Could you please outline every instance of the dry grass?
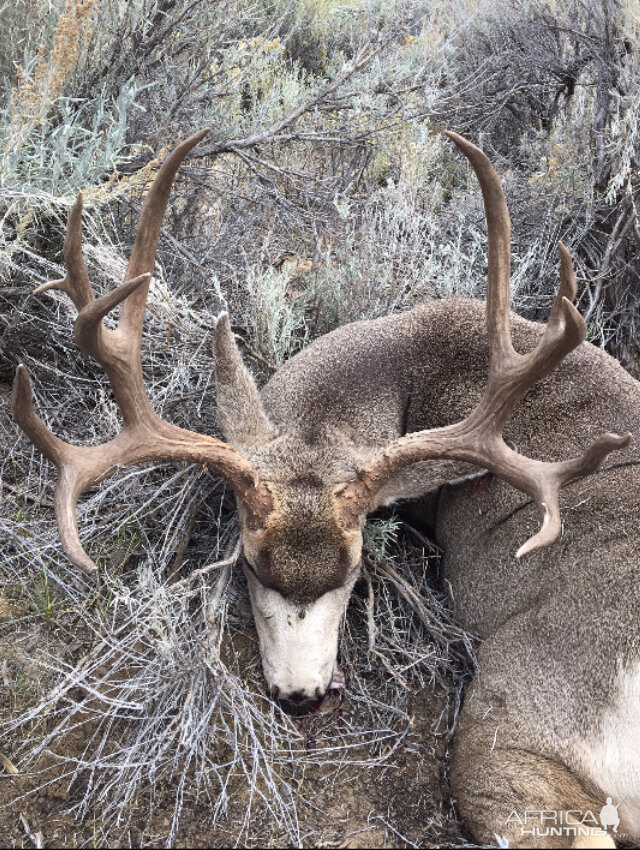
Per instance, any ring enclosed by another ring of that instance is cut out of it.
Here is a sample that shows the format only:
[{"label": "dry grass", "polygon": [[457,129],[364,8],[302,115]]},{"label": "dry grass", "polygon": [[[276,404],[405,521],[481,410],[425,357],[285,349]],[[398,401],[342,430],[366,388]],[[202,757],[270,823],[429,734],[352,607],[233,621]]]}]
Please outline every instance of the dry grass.
[{"label": "dry grass", "polygon": [[[3,751],[31,781],[27,794],[33,795],[64,787],[66,813],[93,830],[78,846],[119,842],[131,827],[165,846],[175,846],[185,806],[205,805],[208,829],[233,821],[233,840],[240,844],[255,840],[256,828],[274,844],[310,844],[302,813],[315,805],[303,781],[306,771],[319,769],[329,777],[348,767],[385,771],[412,728],[410,693],[437,681],[449,690],[453,708],[439,721],[444,731],[454,723],[462,680],[472,657],[471,640],[450,621],[445,600],[436,590],[437,554],[413,531],[392,518],[371,521],[367,534],[366,567],[344,623],[339,656],[349,684],[345,705],[332,701],[302,725],[281,713],[265,694],[244,580],[235,555],[237,532],[233,506],[221,480],[197,467],[162,464],[126,469],[86,495],[78,510],[82,540],[103,569],[96,585],[81,575],[62,556],[51,507],[54,484],[51,467],[18,432],[4,408],[1,435],[7,447],[2,466],[3,501],[0,534],[6,542],[0,576],[4,594],[23,601],[26,615],[64,637],[65,648],[33,653],[47,689],[29,695],[0,728]],[[14,334],[26,329],[24,358],[34,378],[37,409],[53,430],[81,443],[103,441],[117,430],[119,414],[99,369],[79,357],[71,340],[72,310],[63,296],[56,294],[17,303],[12,314]],[[158,281],[151,289],[143,350],[147,386],[154,407],[167,418],[200,430],[215,430],[215,396],[210,370],[213,317],[206,309],[197,312]],[[117,279],[123,262],[116,250],[87,251],[96,279]],[[24,618],[4,623],[3,633],[24,627]]]}]

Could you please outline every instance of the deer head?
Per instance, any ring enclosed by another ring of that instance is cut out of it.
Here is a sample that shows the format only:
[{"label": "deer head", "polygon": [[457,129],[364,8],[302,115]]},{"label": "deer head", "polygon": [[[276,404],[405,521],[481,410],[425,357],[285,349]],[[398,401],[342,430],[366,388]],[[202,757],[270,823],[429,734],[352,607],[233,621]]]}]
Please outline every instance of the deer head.
[{"label": "deer head", "polygon": [[[546,463],[519,455],[504,442],[501,430],[520,397],[584,339],[585,324],[571,303],[577,291],[570,256],[561,244],[561,285],[544,335],[535,350],[521,356],[512,347],[509,328],[510,221],[499,178],[483,152],[457,134],[447,134],[472,163],[483,192],[489,235],[487,317],[490,345],[490,367],[485,395],[470,416],[450,426],[402,435],[379,450],[365,449],[335,428],[310,436],[296,429],[276,428],[269,420],[256,385],[243,363],[226,314],[219,316],[215,331],[215,354],[220,422],[227,442],[173,426],[159,418],[150,405],[141,379],[140,344],[145,306],[161,224],[175,173],[186,155],[206,134],[201,131],[178,146],[164,162],[146,195],[124,284],[96,300],[81,252],[81,195],[70,212],[64,249],[66,278],[42,285],[36,292],[58,287],[70,296],[79,312],[73,331],[79,347],[104,366],[123,417],[123,429],[113,440],[96,447],[75,447],[54,436],[33,411],[29,379],[24,365],[18,366],[13,395],[14,418],[33,442],[58,468],[55,509],[63,550],[74,563],[90,575],[98,569],[79,543],[76,513],[77,498],[88,487],[109,477],[117,466],[162,459],[197,462],[213,468],[226,478],[237,497],[247,578],[267,683],[274,695],[293,704],[322,698],[335,675],[339,624],[358,574],[362,548],[362,530],[367,514],[382,503],[403,496],[402,472],[418,462],[440,459],[469,462],[488,469],[530,495],[539,506],[543,524],[537,534],[519,548],[517,558],[554,542],[560,531],[558,491],[566,482],[593,471],[609,452],[626,444],[628,438],[605,434],[580,456],[563,462]],[[102,319],[119,303],[122,309],[116,330],[106,329]]]}]

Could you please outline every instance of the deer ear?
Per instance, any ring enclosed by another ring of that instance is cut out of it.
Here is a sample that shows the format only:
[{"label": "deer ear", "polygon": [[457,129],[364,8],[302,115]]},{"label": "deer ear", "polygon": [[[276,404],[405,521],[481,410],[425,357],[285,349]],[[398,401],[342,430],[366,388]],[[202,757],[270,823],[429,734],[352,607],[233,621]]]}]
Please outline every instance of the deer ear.
[{"label": "deer ear", "polygon": [[224,437],[234,448],[248,450],[254,449],[277,437],[277,432],[270,422],[264,410],[256,384],[243,362],[230,326],[228,314],[224,312],[218,316],[215,328],[214,346],[217,386],[217,402],[219,419]]},{"label": "deer ear", "polygon": [[417,498],[437,489],[444,484],[453,484],[482,477],[487,471],[471,464],[455,460],[438,459],[431,461],[418,462],[396,472],[381,488],[376,496],[375,507],[391,504],[397,500]]},{"label": "deer ear", "polygon": [[[370,513],[380,507],[389,505],[405,499],[416,499],[436,492],[443,484],[457,484],[467,480],[473,480],[481,477],[486,473],[486,469],[479,469],[474,465],[460,461],[443,459],[438,459],[431,461],[417,462],[398,471],[385,482],[375,494],[365,512]],[[353,496],[348,485],[336,493],[337,516],[339,524],[346,530],[355,527],[360,521],[360,515],[352,509]]]}]

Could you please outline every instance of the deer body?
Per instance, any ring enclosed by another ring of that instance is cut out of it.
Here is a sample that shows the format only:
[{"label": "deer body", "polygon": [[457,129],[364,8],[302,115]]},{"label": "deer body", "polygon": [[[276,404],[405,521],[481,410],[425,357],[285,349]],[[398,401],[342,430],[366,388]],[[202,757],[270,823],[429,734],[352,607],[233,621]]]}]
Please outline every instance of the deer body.
[{"label": "deer body", "polygon": [[[525,842],[519,821],[506,822],[514,809],[524,818],[524,810],[599,812],[607,795],[621,803],[619,832],[636,841],[640,835],[640,695],[637,690],[640,665],[640,588],[636,579],[640,563],[640,459],[635,439],[630,447],[605,463],[604,469],[563,489],[564,533],[556,545],[518,561],[511,556],[512,546],[536,520],[534,505],[524,496],[495,478],[483,489],[464,482],[442,488],[436,520],[436,539],[444,550],[445,578],[450,582],[458,621],[484,639],[478,654],[479,671],[467,694],[454,746],[452,785],[459,810],[479,841],[493,842],[497,834],[508,838],[512,847]],[[506,434],[527,454],[557,457],[586,442],[602,424],[637,433],[640,420],[640,386],[610,357],[586,342],[534,388],[506,426]],[[466,336],[459,353],[470,361],[460,371],[464,375],[481,359],[486,345],[478,309],[476,332]],[[540,327],[513,317],[513,335],[516,348],[529,349],[540,332]],[[555,839],[557,846],[572,846],[567,833]],[[554,837],[540,837],[538,846],[553,846]],[[451,337],[457,337],[454,318]]]},{"label": "deer body", "polygon": [[[636,530],[640,521],[637,496],[640,479],[636,465],[599,472],[596,481],[575,483],[566,489],[563,502],[571,514],[560,551],[537,558],[528,573],[498,554],[507,536],[532,519],[527,507],[513,506],[513,513],[504,513],[508,502],[498,483],[485,516],[476,503],[472,512],[460,494],[443,495],[439,520],[442,541],[448,540],[446,573],[452,584],[457,616],[478,630],[484,639],[478,654],[478,672],[466,696],[454,747],[452,784],[461,815],[481,842],[503,834],[513,847],[525,843],[520,823],[507,824],[512,810],[593,811],[597,815],[608,795],[620,804],[621,832],[629,842],[640,839],[640,638],[638,626],[640,547]],[[464,532],[460,543],[452,543],[453,531],[472,514],[479,534],[475,538]],[[563,840],[539,837],[538,846],[573,846],[566,833]],[[482,564],[486,569],[482,591],[474,598]],[[614,846],[601,842],[590,846]],[[473,545],[473,563],[468,557]]]},{"label": "deer body", "polygon": [[[521,560],[514,558],[514,541],[524,539],[537,524],[535,505],[523,494],[494,477],[486,487],[476,488],[470,465],[451,461],[421,462],[403,471],[402,481],[390,482],[379,503],[410,493],[416,495],[441,486],[435,521],[437,541],[444,551],[445,577],[451,585],[457,620],[482,638],[478,672],[462,710],[452,769],[453,792],[462,815],[479,841],[492,843],[496,835],[506,837],[512,846],[534,843],[511,813],[529,811],[599,813],[607,795],[620,803],[620,833],[631,839],[640,839],[640,587],[636,578],[640,567],[640,454],[636,440],[591,476],[567,485],[562,496],[566,524],[560,541]],[[354,446],[349,462],[355,465],[405,432],[445,426],[468,415],[478,401],[489,360],[483,303],[457,300],[431,303],[408,313],[345,327],[325,336],[288,362],[266,386],[261,395],[269,419],[279,428],[296,429],[300,443],[298,453],[328,489],[331,475],[320,456],[309,462],[317,442],[345,459],[345,444]],[[607,428],[638,434],[640,418],[640,387],[611,356],[585,342],[549,376],[535,385],[508,421],[504,434],[526,454],[552,460],[563,458]],[[543,326],[512,316],[512,333],[516,350],[532,350],[543,331]],[[560,836],[539,835],[538,846],[572,846],[571,827]],[[606,839],[594,837],[594,846],[606,846]]]},{"label": "deer body", "polygon": [[[79,310],[74,332],[79,346],[104,366],[123,415],[122,433],[102,446],[74,446],[55,437],[34,412],[26,369],[19,366],[14,387],[13,415],[30,438],[59,469],[55,506],[64,551],[89,575],[98,569],[81,546],[75,513],[76,499],[87,487],[112,475],[118,465],[165,458],[207,464],[225,477],[236,493],[247,577],[267,686],[289,708],[320,699],[339,677],[336,660],[339,625],[358,575],[366,515],[380,505],[443,488],[435,520],[460,620],[483,636],[479,670],[463,709],[452,778],[461,813],[478,838],[489,841],[502,834],[517,845],[523,839],[510,815],[517,808],[574,810],[596,807],[603,794],[626,798],[619,811],[624,828],[637,835],[640,654],[635,623],[638,512],[634,448],[592,475],[613,449],[625,449],[638,424],[639,388],[607,355],[582,342],[587,328],[572,304],[577,287],[568,251],[560,244],[560,290],[545,328],[513,317],[514,337],[510,330],[509,295],[510,223],[499,179],[483,152],[456,134],[448,134],[471,162],[482,187],[490,239],[486,318],[479,302],[454,300],[430,303],[407,313],[343,327],[313,343],[283,367],[260,393],[242,360],[225,313],[217,321],[214,342],[220,426],[226,441],[175,427],[155,414],[144,391],[139,351],[145,302],[163,215],[174,174],[203,132],[180,144],[163,164],[145,198],[125,283],[96,300],[81,253],[81,197],[71,211],[65,244],[66,278],[39,287],[63,289]],[[481,468],[500,476],[476,500],[465,481]],[[550,549],[561,533],[559,491],[566,486],[567,531]],[[121,303],[118,328],[106,329],[102,318]],[[535,534],[534,503],[543,522]],[[624,434],[601,433],[614,426]]]},{"label": "deer body", "polygon": [[[484,639],[478,654],[478,671],[466,697],[454,746],[452,786],[462,816],[480,842],[492,842],[497,834],[506,837],[512,846],[572,846],[571,835],[526,837],[516,817],[507,822],[512,811],[594,812],[596,818],[608,795],[619,805],[619,833],[627,842],[640,840],[640,586],[637,579],[640,566],[640,458],[636,439],[628,449],[606,462],[603,469],[563,489],[564,533],[556,545],[519,562],[509,556],[509,547],[536,519],[530,501],[498,480],[474,493],[468,484],[445,486],[440,497],[436,533],[445,553],[445,577],[451,584],[457,619]],[[565,359],[554,375],[539,384],[515,413],[506,431],[528,454],[562,455],[573,441],[582,444],[606,420],[608,425],[637,433],[640,420],[640,386],[612,358],[586,343]],[[514,317],[514,340],[529,346],[539,329]],[[592,846],[613,846],[611,829],[608,839],[591,836]]]}]

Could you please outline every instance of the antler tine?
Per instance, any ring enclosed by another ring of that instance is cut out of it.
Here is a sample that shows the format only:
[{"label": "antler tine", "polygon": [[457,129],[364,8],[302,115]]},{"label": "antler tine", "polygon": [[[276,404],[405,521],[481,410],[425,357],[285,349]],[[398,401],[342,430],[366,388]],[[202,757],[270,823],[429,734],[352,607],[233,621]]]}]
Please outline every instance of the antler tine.
[{"label": "antler tine", "polygon": [[121,432],[109,442],[96,446],[74,446],[56,437],[44,424],[33,409],[31,385],[26,367],[21,363],[17,368],[12,397],[13,418],[40,451],[56,465],[59,473],[54,504],[62,546],[69,559],[88,574],[96,573],[97,567],[84,550],[79,538],[76,511],[77,499],[87,487],[105,480],[117,471],[118,466],[164,459],[193,462],[210,466],[225,477],[247,509],[257,518],[268,516],[273,506],[271,494],[261,481],[254,466],[234,448],[218,439],[179,428],[159,418],[146,402],[139,417],[130,417]]},{"label": "antler tine", "polygon": [[59,471],[59,478],[56,488],[54,507],[63,549],[72,562],[89,575],[94,574],[97,570],[96,565],[83,550],[79,537],[75,510],[78,496],[87,485],[82,486],[78,465],[74,463],[74,450],[78,458],[86,457],[83,453],[92,449],[77,449],[56,437],[44,424],[33,409],[31,385],[27,369],[23,364],[18,364],[12,392],[12,409],[15,420],[38,449],[55,464]]},{"label": "antler tine", "polygon": [[[147,267],[112,291],[95,300],[81,253],[81,222],[82,200],[80,196],[69,216],[69,232],[65,241],[65,256],[69,271],[64,279],[39,287],[40,293],[55,286],[70,294],[79,310],[74,331],[79,346],[98,360],[106,371],[124,420],[123,430],[114,438],[103,445],[84,447],[74,446],[59,439],[46,427],[33,408],[31,386],[26,368],[22,364],[17,368],[12,403],[14,418],[32,441],[58,468],[55,509],[63,549],[70,559],[88,574],[96,573],[97,567],[82,547],[79,537],[76,513],[77,498],[86,488],[111,476],[119,466],[163,459],[200,463],[216,469],[227,479],[247,510],[259,520],[271,512],[273,505],[271,494],[259,477],[256,468],[237,450],[216,438],[182,429],[164,421],[155,413],[145,392],[142,376],[139,345],[145,304],[162,219],[173,178],[186,153],[205,135],[204,131],[189,138],[169,156],[158,172],[144,204],[129,269],[129,273]],[[122,304],[120,324],[114,332],[104,327],[102,318],[118,304]]]},{"label": "antler tine", "polygon": [[[207,128],[192,135],[174,149],[163,162],[144,200],[138,221],[134,245],[124,280],[130,280],[146,273],[152,273],[163,218],[165,213],[173,182],[179,167],[191,149],[197,145],[208,132]],[[119,324],[119,328],[126,334],[133,334],[139,338],[141,334],[145,308],[148,286],[142,286],[123,303]]]},{"label": "antler tine", "polygon": [[[525,355],[518,354],[513,348],[510,331],[510,218],[505,195],[498,175],[484,152],[467,140],[451,131],[445,133],[468,158],[478,178],[482,192],[488,231],[488,273],[486,311],[490,355],[489,380],[484,403],[499,399],[502,401],[500,412],[496,411],[498,428],[502,428],[522,394],[532,385],[554,369],[564,356],[584,340],[587,326],[571,302],[577,290],[570,254],[561,242],[559,247],[561,259],[561,285],[542,339],[535,350]],[[481,405],[477,412],[478,416],[487,414]]]},{"label": "antler tine", "polygon": [[[81,349],[95,358],[106,371],[125,422],[148,414],[151,409],[144,390],[140,357],[140,341],[146,303],[162,221],[173,182],[180,165],[188,153],[207,133],[206,129],[189,137],[168,155],[155,176],[144,201],[136,231],[134,246],[123,284],[96,301],[90,286],[81,252],[81,232],[80,227],[81,199],[70,216],[72,228],[65,241],[65,256],[71,263],[67,277],[75,282],[75,290],[91,293],[91,297],[84,300],[74,327],[74,335]],[[116,304],[122,304],[117,330],[108,330],[101,321]]]},{"label": "antler tine", "polygon": [[509,315],[510,305],[510,278],[511,246],[510,242],[511,224],[506,198],[498,175],[485,153],[465,138],[451,131],[444,132],[465,155],[471,163],[481,186],[488,232],[488,264],[486,306],[487,322],[490,344],[490,358],[492,362],[502,361],[515,355],[511,340]]},{"label": "antler tine", "polygon": [[64,278],[50,281],[41,285],[34,290],[35,295],[53,289],[58,289],[65,292],[72,300],[78,311],[94,300],[95,296],[90,283],[86,266],[82,254],[82,221],[83,197],[80,193],[69,213],[67,221],[67,230],[65,238],[63,251],[67,273]]},{"label": "antler tine", "polygon": [[445,458],[470,462],[489,469],[534,499],[542,515],[542,528],[517,551],[518,558],[554,542],[560,532],[559,489],[570,481],[593,472],[611,451],[622,448],[629,443],[632,435],[605,434],[580,456],[564,462],[548,463],[518,455],[503,441],[502,430],[517,402],[532,385],[552,371],[566,355],[583,341],[586,333],[585,323],[571,302],[577,290],[570,254],[560,242],[561,285],[542,338],[532,351],[522,356],[513,349],[509,327],[510,222],[505,197],[499,179],[484,152],[457,134],[446,133],[469,159],[480,181],[487,216],[489,251],[487,299],[487,322],[489,342],[489,379],[483,398],[467,418],[451,426],[408,434],[392,443],[338,495],[338,517],[346,526],[357,522],[375,503],[376,495],[391,476],[407,465],[430,459]]},{"label": "antler tine", "polygon": [[631,433],[621,436],[611,433],[606,433],[599,438],[579,457],[562,462],[546,464],[526,459],[530,464],[540,464],[543,474],[541,478],[536,500],[542,516],[542,524],[540,530],[520,547],[516,554],[516,558],[521,558],[541,548],[551,545],[561,533],[561,521],[559,503],[559,491],[563,486],[571,481],[588,475],[596,471],[607,455],[628,445],[632,438]]},{"label": "antler tine", "polygon": [[78,345],[82,350],[91,355],[106,368],[113,365],[113,358],[114,348],[105,343],[106,336],[109,332],[104,326],[102,321],[107,314],[119,304],[123,302],[134,292],[144,284],[148,284],[151,278],[151,274],[147,273],[127,281],[98,299],[90,302],[79,312],[74,325],[74,336]]},{"label": "antler tine", "polygon": [[496,428],[501,431],[519,400],[529,388],[554,370],[564,357],[584,340],[586,335],[586,325],[575,307],[564,293],[575,294],[575,283],[570,254],[561,242],[561,285],[542,337],[536,347],[525,355],[513,351],[507,355],[496,355],[495,351],[490,349],[489,380],[483,401],[469,418],[474,421],[487,417],[494,418]]},{"label": "antler tine", "polygon": [[15,420],[33,443],[42,453],[57,465],[63,463],[65,457],[67,444],[54,435],[44,424],[33,409],[31,384],[28,371],[23,364],[18,364],[12,390],[12,411]]}]

